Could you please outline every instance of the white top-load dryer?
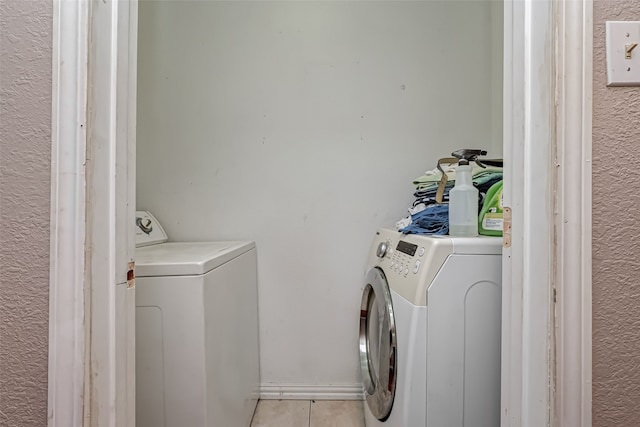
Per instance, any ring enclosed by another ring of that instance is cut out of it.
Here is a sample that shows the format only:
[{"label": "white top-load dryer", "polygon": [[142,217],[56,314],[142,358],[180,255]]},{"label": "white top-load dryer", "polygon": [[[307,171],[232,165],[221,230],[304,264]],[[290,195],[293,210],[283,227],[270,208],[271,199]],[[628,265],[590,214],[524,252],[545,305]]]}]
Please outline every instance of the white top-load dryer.
[{"label": "white top-load dryer", "polygon": [[136,427],[192,427],[249,426],[258,400],[259,375],[258,320],[256,263],[256,251],[254,242],[227,241],[213,242],[167,243],[167,235],[151,213],[139,211],[136,216]]},{"label": "white top-load dryer", "polygon": [[394,230],[382,229],[377,232],[372,244],[368,260],[368,271],[364,285],[360,317],[360,354],[365,400],[365,422],[367,427],[496,427],[500,425],[501,283],[501,238],[489,237],[458,238],[446,236],[404,235]]}]

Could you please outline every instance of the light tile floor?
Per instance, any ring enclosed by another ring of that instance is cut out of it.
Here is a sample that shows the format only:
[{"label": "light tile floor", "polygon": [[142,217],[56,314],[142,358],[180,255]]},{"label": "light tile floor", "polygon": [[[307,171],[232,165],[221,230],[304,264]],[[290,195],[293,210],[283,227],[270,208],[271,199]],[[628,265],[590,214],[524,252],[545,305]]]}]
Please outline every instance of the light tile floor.
[{"label": "light tile floor", "polygon": [[288,400],[259,400],[251,427],[364,427],[363,401],[357,401]]}]

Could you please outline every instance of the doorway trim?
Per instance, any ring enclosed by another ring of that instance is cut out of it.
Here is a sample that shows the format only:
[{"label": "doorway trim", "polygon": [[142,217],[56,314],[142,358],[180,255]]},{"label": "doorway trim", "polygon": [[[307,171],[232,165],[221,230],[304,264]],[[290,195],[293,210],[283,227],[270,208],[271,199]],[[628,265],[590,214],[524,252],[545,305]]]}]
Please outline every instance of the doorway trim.
[{"label": "doorway trim", "polygon": [[504,187],[505,225],[503,256],[502,372],[501,427],[539,427],[552,425],[553,355],[552,350],[553,306],[552,299],[554,242],[553,238],[554,170],[553,166],[554,124],[554,0],[507,0],[505,4],[504,73]]},{"label": "doorway trim", "polygon": [[565,426],[591,427],[591,282],[592,278],[591,241],[591,174],[593,30],[593,4],[591,0],[506,0],[505,5],[505,61],[504,128],[505,154],[505,204],[510,210],[503,260],[503,318],[502,427]]},{"label": "doorway trim", "polygon": [[592,162],[593,12],[593,1],[564,1],[557,4],[556,40],[556,151],[555,166],[557,171],[556,224],[557,244],[555,250],[556,311],[555,338],[556,348],[555,425],[590,427],[592,423]]},{"label": "doorway trim", "polygon": [[[505,203],[512,211],[509,247],[505,248],[503,321],[510,322],[503,339],[502,427],[550,426],[562,419],[563,425],[590,425],[590,383],[591,177],[590,173],[591,103],[591,2],[562,0],[505,0],[505,142],[506,178]],[[53,125],[49,385],[49,427],[76,425],[107,426],[131,425],[134,410],[116,408],[132,398],[126,391],[132,386],[131,352],[122,351],[132,344],[132,334],[124,342],[117,332],[128,324],[118,313],[131,313],[132,298],[116,297],[134,284],[126,278],[133,240],[127,219],[134,210],[135,142],[135,94],[135,82],[136,0],[92,0],[88,2],[54,0]],[[89,189],[88,178],[104,190],[99,220],[88,218],[96,213],[96,193]],[[95,270],[85,276],[85,267],[105,265],[105,255],[109,281],[99,282]],[[93,151],[85,165],[89,138],[103,138],[105,152]],[[101,292],[108,300],[108,309],[90,310]],[[91,54],[102,61],[100,67],[89,73],[87,64]],[[581,105],[578,117],[554,105]],[[89,44],[90,33],[99,20],[109,31],[97,33]],[[94,374],[105,381],[99,384],[104,393],[92,393]],[[103,350],[107,365],[89,364]],[[569,365],[577,353],[582,363],[577,371]],[[91,408],[105,408],[99,419],[92,419]],[[105,160],[107,168],[96,176],[95,164]],[[559,202],[578,193],[577,204]],[[553,283],[560,302],[553,306]],[[103,102],[103,116],[94,108]],[[541,203],[535,194],[546,194]],[[96,93],[97,82],[105,85]],[[92,342],[103,346],[92,349]],[[115,172],[111,179],[105,171]],[[533,357],[541,350],[543,357]]]},{"label": "doorway trim", "polygon": [[91,0],[87,1],[53,0],[52,162],[49,351],[48,426],[131,427],[135,426],[135,350],[134,341],[135,289],[133,261],[134,247],[135,173],[135,96],[136,90],[137,0]]},{"label": "doorway trim", "polygon": [[85,353],[85,228],[86,190],[86,128],[89,3],[56,0],[53,5],[52,132],[50,262],[48,396],[48,427],[83,426],[83,416]]}]

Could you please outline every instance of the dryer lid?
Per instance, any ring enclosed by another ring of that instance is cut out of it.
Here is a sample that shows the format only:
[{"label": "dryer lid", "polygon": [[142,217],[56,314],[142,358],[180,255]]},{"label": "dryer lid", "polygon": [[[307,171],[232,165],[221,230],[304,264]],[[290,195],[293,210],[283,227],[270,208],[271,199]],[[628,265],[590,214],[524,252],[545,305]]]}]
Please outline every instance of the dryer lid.
[{"label": "dryer lid", "polygon": [[255,247],[255,242],[231,241],[221,241],[217,242],[171,242],[136,248],[136,262],[135,271],[137,277],[180,276],[202,275],[250,250]]}]

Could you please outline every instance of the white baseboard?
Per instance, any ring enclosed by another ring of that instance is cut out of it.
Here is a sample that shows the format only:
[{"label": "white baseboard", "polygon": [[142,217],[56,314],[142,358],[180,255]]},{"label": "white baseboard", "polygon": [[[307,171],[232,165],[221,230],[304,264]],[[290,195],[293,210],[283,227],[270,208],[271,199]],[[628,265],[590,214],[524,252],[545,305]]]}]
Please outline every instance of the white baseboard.
[{"label": "white baseboard", "polygon": [[284,384],[264,383],[260,385],[260,398],[264,400],[278,400],[282,399],[289,400],[363,400],[362,384],[319,385],[291,384]]}]

